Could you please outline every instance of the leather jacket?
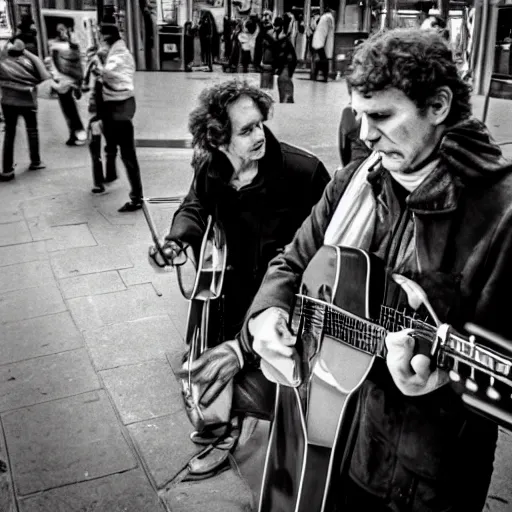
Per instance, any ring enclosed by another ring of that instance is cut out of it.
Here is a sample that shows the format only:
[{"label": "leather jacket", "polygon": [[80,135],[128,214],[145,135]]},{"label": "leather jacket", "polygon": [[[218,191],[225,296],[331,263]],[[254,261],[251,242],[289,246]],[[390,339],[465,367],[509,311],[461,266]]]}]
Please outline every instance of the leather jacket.
[{"label": "leather jacket", "polygon": [[[383,259],[388,272],[398,272],[418,282],[425,290],[439,317],[461,332],[465,323],[470,321],[512,339],[512,327],[507,297],[512,284],[512,165],[503,158],[500,148],[493,143],[484,125],[475,119],[468,119],[448,129],[434,155],[440,158],[436,168],[414,192],[407,194],[382,167],[370,173],[368,179],[380,209],[371,251]],[[497,426],[466,408],[451,386],[445,386],[425,396],[405,397],[395,386],[385,364],[383,360],[376,365],[359,393],[362,406],[350,474],[359,486],[388,503],[392,510],[419,512],[482,511],[490,480],[497,434]],[[290,310],[304,270],[323,242],[325,231],[344,191],[359,163],[355,162],[335,174],[322,197],[284,252],[272,261],[247,315],[247,320],[272,305]],[[390,289],[382,302],[391,307],[408,307],[405,293]],[[242,343],[247,361],[257,365],[257,356],[252,350],[246,322],[243,329]]]},{"label": "leather jacket", "polygon": [[219,151],[214,153],[212,159],[201,166],[186,197],[173,217],[172,226],[165,239],[188,243],[198,254],[208,215],[212,215],[224,228],[228,250],[227,271],[223,289],[224,295],[224,326],[226,339],[231,339],[237,335],[241,327],[245,313],[260,284],[269,262],[292,239],[295,232],[320,198],[330,176],[321,161],[310,153],[277,140],[265,126],[266,150],[264,157],[259,161],[258,174],[251,184],[236,190],[228,184],[234,171],[229,159]]}]

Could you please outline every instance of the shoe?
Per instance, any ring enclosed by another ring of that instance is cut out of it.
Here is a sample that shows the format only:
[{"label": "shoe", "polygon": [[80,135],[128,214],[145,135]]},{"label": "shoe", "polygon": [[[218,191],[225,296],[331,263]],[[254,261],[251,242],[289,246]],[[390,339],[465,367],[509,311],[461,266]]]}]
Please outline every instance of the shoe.
[{"label": "shoe", "polygon": [[68,146],[74,146],[78,145],[76,143],[76,139],[74,138],[70,138],[64,143]]},{"label": "shoe", "polygon": [[102,194],[106,192],[106,189],[102,186],[95,186],[95,187],[91,189],[91,193],[98,195]]},{"label": "shoe", "polygon": [[140,202],[135,202],[131,201],[126,203],[120,208],[119,207],[118,212],[133,212],[142,208],[142,203]]},{"label": "shoe", "polygon": [[45,164],[41,162],[37,163],[31,163],[28,169],[28,170],[32,171],[44,169],[46,168]]},{"label": "shoe", "polygon": [[0,173],[0,181],[4,181],[5,182],[10,181],[15,178],[15,174],[14,171],[12,171],[8,173]]}]

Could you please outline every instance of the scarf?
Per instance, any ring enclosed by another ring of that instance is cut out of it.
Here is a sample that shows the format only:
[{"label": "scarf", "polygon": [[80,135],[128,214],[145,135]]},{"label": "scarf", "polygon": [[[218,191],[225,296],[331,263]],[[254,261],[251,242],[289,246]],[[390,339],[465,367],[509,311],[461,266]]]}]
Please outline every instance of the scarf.
[{"label": "scarf", "polygon": [[367,180],[368,172],[380,162],[380,155],[375,151],[365,161],[354,174],[340,200],[330,221],[324,236],[324,245],[341,245],[351,247],[356,247],[367,250],[370,246],[374,232],[376,213],[376,204],[371,185]]}]

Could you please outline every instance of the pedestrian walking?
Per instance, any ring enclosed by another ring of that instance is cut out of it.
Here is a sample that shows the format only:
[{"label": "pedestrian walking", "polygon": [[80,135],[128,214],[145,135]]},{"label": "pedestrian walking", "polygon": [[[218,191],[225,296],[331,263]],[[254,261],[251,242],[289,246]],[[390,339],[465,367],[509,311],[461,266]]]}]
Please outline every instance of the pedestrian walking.
[{"label": "pedestrian walking", "polygon": [[134,134],[133,119],[136,109],[136,103],[134,93],[134,83],[135,65],[133,57],[121,37],[117,26],[113,24],[103,23],[100,28],[103,41],[108,49],[104,65],[97,63],[96,72],[100,78],[102,85],[102,101],[101,118],[104,135],[109,148],[119,147],[122,160],[125,166],[130,186],[130,200],[117,211],[122,212],[130,212],[140,209],[142,205],[143,191],[139,164],[136,156]]},{"label": "pedestrian walking", "polygon": [[22,116],[25,122],[29,147],[30,163],[29,170],[39,170],[45,167],[41,160],[40,153],[37,114],[37,85],[46,80],[51,78],[42,61],[36,56],[26,50],[24,42],[20,39],[15,39],[7,43],[6,53],[0,60],[0,85],[2,96],[1,103],[5,121],[5,132],[3,148],[3,166],[0,181],[9,181],[15,177],[14,166],[14,146],[18,117]]},{"label": "pedestrian walking", "polygon": [[91,157],[93,182],[94,185],[91,191],[94,194],[100,194],[105,192],[105,184],[113,182],[117,179],[117,170],[116,166],[117,146],[106,144],[105,148],[106,160],[106,168],[104,173],[102,154],[103,124],[101,119],[101,115],[103,110],[102,83],[98,78],[96,71],[99,65],[104,64],[108,49],[104,46],[91,48],[85,75],[84,82],[87,89],[92,79],[91,95],[90,93],[88,110],[91,115],[88,126],[89,149]]},{"label": "pedestrian walking", "polygon": [[316,81],[320,71],[323,75],[323,81],[328,82],[329,66],[329,59],[333,58],[334,44],[335,20],[335,12],[332,8],[327,7],[319,20],[313,35],[312,42],[313,53],[312,64],[312,79]]},{"label": "pedestrian walking", "polygon": [[69,146],[82,145],[86,143],[87,136],[75,100],[81,98],[81,88],[83,77],[83,73],[79,45],[72,40],[69,29],[60,22],[57,26],[58,37],[50,42],[50,48],[51,56],[48,60],[50,69],[56,84],[54,88],[57,93],[61,109],[69,129],[69,137],[65,144]]}]

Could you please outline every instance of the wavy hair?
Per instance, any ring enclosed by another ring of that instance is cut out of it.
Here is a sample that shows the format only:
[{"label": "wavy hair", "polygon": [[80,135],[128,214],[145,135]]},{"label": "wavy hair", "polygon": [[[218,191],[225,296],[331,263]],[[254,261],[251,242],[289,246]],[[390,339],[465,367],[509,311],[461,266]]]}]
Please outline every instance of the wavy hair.
[{"label": "wavy hair", "polygon": [[361,94],[366,95],[390,88],[400,89],[423,112],[430,104],[434,93],[439,87],[446,86],[452,91],[453,97],[450,112],[446,120],[446,125],[452,125],[471,116],[470,94],[471,90],[468,84],[462,80],[455,65],[451,51],[441,36],[432,31],[413,29],[395,29],[376,34],[359,46],[354,53],[351,71],[347,79],[348,84]]},{"label": "wavy hair", "polygon": [[192,135],[192,143],[194,150],[192,165],[197,170],[205,161],[210,159],[213,151],[221,146],[229,143],[231,139],[232,129],[228,112],[228,108],[242,96],[246,96],[252,99],[260,110],[264,121],[268,120],[272,111],[273,99],[266,93],[257,87],[239,79],[233,79],[213,86],[202,91],[199,97],[199,105],[189,115],[189,130]]}]

